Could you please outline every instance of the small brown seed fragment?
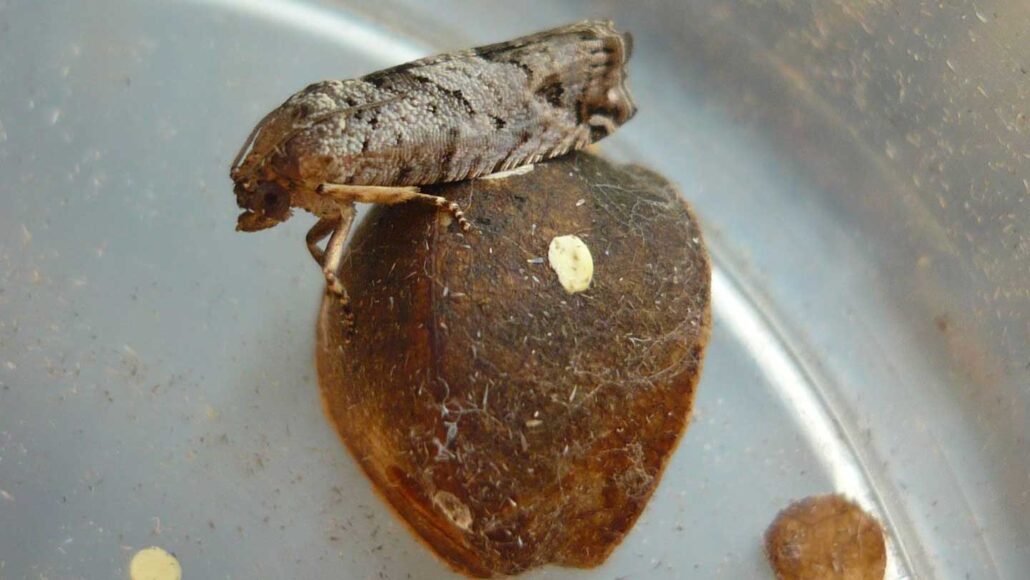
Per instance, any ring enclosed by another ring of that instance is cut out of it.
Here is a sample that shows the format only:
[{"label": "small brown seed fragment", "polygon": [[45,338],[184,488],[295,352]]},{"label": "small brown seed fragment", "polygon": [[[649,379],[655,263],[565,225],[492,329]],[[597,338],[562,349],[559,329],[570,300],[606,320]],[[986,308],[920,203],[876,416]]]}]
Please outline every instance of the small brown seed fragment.
[{"label": "small brown seed fragment", "polygon": [[765,533],[765,548],[767,556],[778,578],[782,580],[880,580],[884,577],[886,562],[884,533],[879,523],[856,504],[839,495],[810,496],[792,504],[779,513]]}]

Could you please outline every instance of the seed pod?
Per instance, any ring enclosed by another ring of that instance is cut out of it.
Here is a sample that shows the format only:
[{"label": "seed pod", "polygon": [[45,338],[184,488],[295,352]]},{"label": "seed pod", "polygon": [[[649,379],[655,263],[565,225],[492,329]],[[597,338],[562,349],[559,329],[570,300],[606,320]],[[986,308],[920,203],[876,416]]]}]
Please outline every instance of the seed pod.
[{"label": "seed pod", "polygon": [[[413,204],[375,208],[358,231],[342,263],[340,277],[351,289],[353,328],[348,327],[340,301],[327,293],[319,319],[317,363],[326,409],[345,443],[384,498],[430,547],[456,569],[475,576],[516,573],[548,563],[587,568],[601,564],[632,526],[651,496],[688,420],[710,326],[710,267],[697,222],[674,188],[656,174],[636,167],[619,167],[590,154],[577,154],[536,166],[532,172],[501,179],[433,186],[432,192],[475,209],[477,236],[473,243],[446,230],[447,215]],[[594,270],[588,288],[569,294],[546,259],[552,238],[575,233],[590,252]]]}]

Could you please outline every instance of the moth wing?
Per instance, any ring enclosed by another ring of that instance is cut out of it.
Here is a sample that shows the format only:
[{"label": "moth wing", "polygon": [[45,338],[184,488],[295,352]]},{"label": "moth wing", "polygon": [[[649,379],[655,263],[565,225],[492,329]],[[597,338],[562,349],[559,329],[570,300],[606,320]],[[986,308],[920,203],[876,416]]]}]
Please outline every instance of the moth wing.
[{"label": "moth wing", "polygon": [[434,55],[371,73],[361,78],[361,80],[376,85],[381,84],[384,80],[389,79],[396,78],[415,69],[422,68],[453,61],[466,59],[475,56],[474,48],[459,51]]}]

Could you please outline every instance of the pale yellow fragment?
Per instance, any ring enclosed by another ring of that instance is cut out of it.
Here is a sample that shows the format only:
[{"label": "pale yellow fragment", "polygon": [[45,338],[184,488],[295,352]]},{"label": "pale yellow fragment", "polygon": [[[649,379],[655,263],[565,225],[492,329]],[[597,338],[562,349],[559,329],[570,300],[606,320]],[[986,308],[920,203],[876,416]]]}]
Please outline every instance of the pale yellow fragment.
[{"label": "pale yellow fragment", "polygon": [[182,580],[182,569],[177,559],[166,551],[159,547],[150,547],[138,551],[134,556],[130,564],[130,580]]},{"label": "pale yellow fragment", "polygon": [[504,179],[508,177],[526,174],[532,171],[534,168],[534,164],[529,164],[509,170],[498,172],[481,177],[480,179],[493,180],[497,180]]},{"label": "pale yellow fragment", "polygon": [[549,264],[558,276],[559,281],[566,291],[571,294],[584,291],[588,288],[592,280],[594,267],[589,247],[576,235],[557,236],[551,240],[548,253]]},{"label": "pale yellow fragment", "polygon": [[455,525],[464,530],[468,531],[472,523],[472,517],[470,509],[453,494],[445,491],[437,491],[433,497],[433,502]]}]

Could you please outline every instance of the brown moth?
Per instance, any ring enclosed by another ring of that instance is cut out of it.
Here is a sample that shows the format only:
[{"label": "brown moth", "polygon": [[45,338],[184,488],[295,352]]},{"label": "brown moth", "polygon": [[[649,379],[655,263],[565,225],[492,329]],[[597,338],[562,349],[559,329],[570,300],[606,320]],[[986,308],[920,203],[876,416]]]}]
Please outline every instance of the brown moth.
[{"label": "brown moth", "polygon": [[[625,83],[625,66],[632,49],[630,34],[617,32],[610,21],[585,21],[501,43],[425,58],[352,80],[333,80],[314,83],[292,96],[257,123],[230,168],[238,205],[245,210],[238,218],[237,230],[258,232],[290,218],[294,206],[306,209],[320,219],[305,236],[310,253],[323,269],[329,290],[347,299],[346,291],[336,277],[343,245],[354,219],[354,202],[392,204],[412,200],[448,209],[465,231],[470,227],[458,205],[443,198],[421,193],[416,186],[474,178],[512,169],[580,149],[612,133],[637,112]],[[328,235],[329,240],[324,251],[317,245]]]}]

